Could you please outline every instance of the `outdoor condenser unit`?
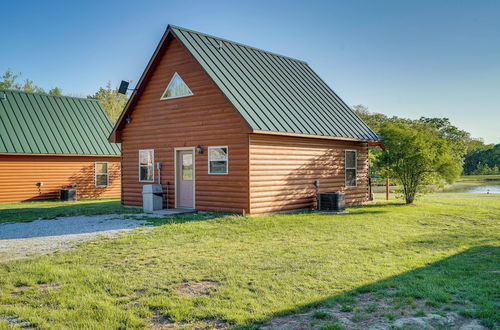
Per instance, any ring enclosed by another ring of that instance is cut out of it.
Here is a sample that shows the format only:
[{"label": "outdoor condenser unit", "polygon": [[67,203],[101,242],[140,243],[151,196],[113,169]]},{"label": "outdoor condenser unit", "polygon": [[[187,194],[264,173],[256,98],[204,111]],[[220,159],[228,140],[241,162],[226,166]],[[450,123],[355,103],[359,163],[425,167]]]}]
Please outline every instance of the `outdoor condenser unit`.
[{"label": "outdoor condenser unit", "polygon": [[343,212],[345,208],[345,194],[340,192],[332,192],[328,193],[318,193],[318,211],[324,211]]},{"label": "outdoor condenser unit", "polygon": [[76,189],[71,189],[65,188],[60,190],[60,200],[63,201],[76,201],[77,199],[77,193]]}]

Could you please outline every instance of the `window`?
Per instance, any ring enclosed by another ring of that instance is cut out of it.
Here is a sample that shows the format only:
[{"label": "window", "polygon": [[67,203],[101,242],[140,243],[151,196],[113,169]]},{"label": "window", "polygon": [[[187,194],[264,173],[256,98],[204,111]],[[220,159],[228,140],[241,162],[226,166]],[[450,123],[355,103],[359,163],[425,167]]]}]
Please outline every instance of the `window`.
[{"label": "window", "polygon": [[357,151],[353,150],[346,150],[345,153],[345,178],[346,186],[349,187],[356,187],[357,185]]},{"label": "window", "polygon": [[154,180],[154,150],[139,150],[139,180],[143,182],[153,182]]},{"label": "window", "polygon": [[218,146],[216,147],[208,147],[208,154],[209,152],[208,159],[209,165],[208,174],[228,174],[228,146]]},{"label": "window", "polygon": [[98,187],[104,186],[108,186],[109,182],[108,167],[108,163],[106,162],[96,162],[95,165],[95,186]]},{"label": "window", "polygon": [[181,78],[178,74],[177,71],[172,78],[161,98],[161,100],[181,97],[193,95],[193,94],[189,88]]}]

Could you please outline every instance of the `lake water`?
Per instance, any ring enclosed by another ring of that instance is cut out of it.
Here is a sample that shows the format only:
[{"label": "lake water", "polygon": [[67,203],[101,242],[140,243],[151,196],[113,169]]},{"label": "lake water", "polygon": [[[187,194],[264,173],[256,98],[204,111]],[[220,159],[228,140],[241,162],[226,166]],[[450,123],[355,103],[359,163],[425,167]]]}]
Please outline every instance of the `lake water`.
[{"label": "lake water", "polygon": [[479,186],[467,188],[462,192],[469,193],[479,193],[483,194],[492,193],[500,193],[500,185],[482,185],[480,186]]}]

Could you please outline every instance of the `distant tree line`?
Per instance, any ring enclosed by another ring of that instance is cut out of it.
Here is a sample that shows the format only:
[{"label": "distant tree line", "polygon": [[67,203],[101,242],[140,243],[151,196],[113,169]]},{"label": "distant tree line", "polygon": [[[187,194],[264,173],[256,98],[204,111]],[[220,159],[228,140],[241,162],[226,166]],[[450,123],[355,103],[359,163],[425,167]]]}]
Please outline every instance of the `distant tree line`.
[{"label": "distant tree line", "polygon": [[434,118],[422,117],[416,120],[394,116],[390,117],[383,114],[369,112],[367,106],[357,105],[352,107],[357,115],[361,118],[381,137],[384,148],[370,147],[369,157],[370,167],[370,177],[390,177],[402,186],[402,194],[408,204],[412,204],[418,192],[423,190],[427,185],[434,184],[452,183],[461,173],[468,174],[498,174],[500,165],[500,145],[487,145],[480,139],[473,139],[469,132],[462,130],[451,124],[449,118]]},{"label": "distant tree line", "polygon": [[463,169],[464,174],[471,175],[485,175],[500,174],[500,144],[495,145],[491,144],[489,145],[483,145],[482,148],[478,149],[467,154],[465,158]]},{"label": "distant tree line", "polygon": [[[95,94],[86,97],[99,100],[110,121],[114,124],[120,115],[128,100],[127,96],[118,93],[118,88],[114,88],[110,81],[104,87],[100,87]],[[47,91],[40,87],[35,85],[33,81],[27,78],[21,82],[19,81],[22,76],[22,73],[13,73],[9,68],[0,78],[0,89],[14,90],[59,96],[63,96],[62,89],[58,87],[55,87]]]},{"label": "distant tree line", "polygon": [[[410,125],[420,124],[433,126],[438,130],[443,138],[446,139],[452,148],[456,158],[462,163],[463,174],[467,175],[490,174],[500,174],[500,144],[485,144],[483,140],[479,138],[472,138],[469,132],[462,130],[451,124],[449,118],[432,118],[422,117],[416,120],[394,116],[390,117],[380,113],[371,113],[365,105],[354,105],[353,109],[375,132],[379,134],[382,127],[388,123],[396,123]],[[372,164],[374,164],[374,158],[381,152],[374,149],[371,155]],[[372,168],[371,171],[376,171],[376,168]]]},{"label": "distant tree line", "polygon": [[53,95],[60,96],[62,95],[62,90],[57,87],[51,89],[47,92],[39,86],[35,85],[33,81],[27,78],[21,83],[19,83],[19,80],[23,74],[19,73],[14,73],[9,69],[1,76],[0,83],[0,89],[17,90],[28,92],[32,92],[36,93]]}]

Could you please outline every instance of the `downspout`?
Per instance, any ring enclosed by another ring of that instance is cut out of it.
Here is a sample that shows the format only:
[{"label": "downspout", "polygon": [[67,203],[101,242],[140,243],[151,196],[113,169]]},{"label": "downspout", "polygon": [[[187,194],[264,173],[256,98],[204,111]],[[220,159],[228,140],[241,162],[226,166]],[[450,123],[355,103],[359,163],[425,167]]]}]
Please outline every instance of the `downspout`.
[{"label": "downspout", "polygon": [[158,180],[158,184],[162,185],[161,184],[161,162],[157,162],[157,166]]}]

